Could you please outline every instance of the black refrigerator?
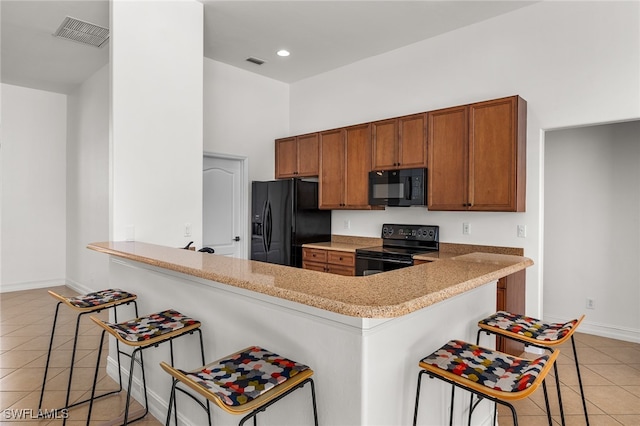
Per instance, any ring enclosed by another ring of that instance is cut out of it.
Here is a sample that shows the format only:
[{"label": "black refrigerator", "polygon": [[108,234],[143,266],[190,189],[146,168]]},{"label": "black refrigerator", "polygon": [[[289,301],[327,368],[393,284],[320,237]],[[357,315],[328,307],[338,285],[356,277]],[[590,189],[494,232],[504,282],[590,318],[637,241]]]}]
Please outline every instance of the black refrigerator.
[{"label": "black refrigerator", "polygon": [[331,237],[331,210],[318,210],[318,182],[295,179],[259,182],[252,181],[252,224],[251,259],[271,263],[298,267],[302,267],[302,244],[313,242],[330,241]]}]

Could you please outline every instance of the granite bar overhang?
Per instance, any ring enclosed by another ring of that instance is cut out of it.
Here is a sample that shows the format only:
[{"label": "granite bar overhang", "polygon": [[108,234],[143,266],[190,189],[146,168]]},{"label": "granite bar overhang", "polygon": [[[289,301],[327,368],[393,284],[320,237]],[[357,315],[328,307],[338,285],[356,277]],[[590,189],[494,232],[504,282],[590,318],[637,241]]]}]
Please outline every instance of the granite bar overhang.
[{"label": "granite bar overhang", "polygon": [[533,265],[533,261],[527,257],[479,252],[456,256],[438,261],[364,277],[348,277],[272,264],[180,249],[140,242],[99,242],[88,244],[89,249],[114,256],[280,298],[336,313],[359,318],[396,318],[429,306],[514,273]]}]

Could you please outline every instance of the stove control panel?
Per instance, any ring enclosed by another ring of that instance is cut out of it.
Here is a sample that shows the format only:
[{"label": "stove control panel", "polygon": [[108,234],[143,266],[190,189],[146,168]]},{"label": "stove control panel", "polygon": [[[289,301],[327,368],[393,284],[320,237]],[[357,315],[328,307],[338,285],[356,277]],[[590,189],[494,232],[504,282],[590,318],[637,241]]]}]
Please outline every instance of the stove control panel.
[{"label": "stove control panel", "polygon": [[421,225],[410,225],[388,224],[384,224],[382,228],[382,238],[388,240],[402,240],[435,242],[439,241],[439,226]]}]

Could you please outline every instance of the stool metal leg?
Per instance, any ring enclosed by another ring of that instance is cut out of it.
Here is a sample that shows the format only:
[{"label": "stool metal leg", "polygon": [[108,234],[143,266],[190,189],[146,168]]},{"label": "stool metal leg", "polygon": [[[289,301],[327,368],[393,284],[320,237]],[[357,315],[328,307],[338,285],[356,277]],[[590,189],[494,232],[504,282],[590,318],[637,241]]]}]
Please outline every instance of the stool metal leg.
[{"label": "stool metal leg", "polygon": [[58,302],[56,306],[51,334],[48,352],[45,369],[44,375],[38,407],[39,413],[42,407],[46,381],[49,367],[52,348],[57,321],[59,309],[62,302]]},{"label": "stool metal leg", "polygon": [[588,426],[590,425],[588,415],[586,402],[581,376],[578,359],[575,343],[574,337],[572,334],[571,340],[574,356],[574,358],[577,374],[581,395],[584,412],[585,416],[586,424]]},{"label": "stool metal leg", "polygon": [[456,385],[452,385],[451,399],[450,410],[450,414],[449,419],[450,417],[449,424],[451,426],[453,426],[453,417],[454,409],[455,389]]},{"label": "stool metal leg", "polygon": [[250,413],[241,419],[238,426],[242,426],[250,418],[254,417],[254,425],[255,423],[255,418],[257,414],[266,410],[267,408],[291,393],[299,388],[303,387],[307,383],[311,383],[311,388],[313,404],[314,416],[314,425],[318,426],[317,407],[316,409],[315,392],[313,383],[313,379],[310,377],[305,380],[299,383],[297,386],[293,387],[277,397],[271,400],[264,405],[255,409]]},{"label": "stool metal leg", "polygon": [[422,370],[418,373],[418,380],[416,394],[416,399],[415,403],[414,412],[413,426],[417,426],[417,419],[419,404],[419,400],[421,385],[421,380],[423,375],[426,374],[426,371]]},{"label": "stool metal leg", "polygon": [[[98,352],[96,368],[94,374],[94,378],[93,382],[91,395],[87,417],[87,421],[86,426],[90,426],[90,422],[92,410],[93,406],[96,387],[102,350],[103,345],[106,331],[102,330],[101,336],[100,343],[98,347]],[[66,419],[63,420],[63,426],[66,422]]]},{"label": "stool metal leg", "polygon": [[552,422],[551,411],[549,403],[547,390],[546,383],[546,378],[542,383],[543,388],[543,392],[545,400],[545,406],[546,408],[549,425],[550,426],[552,426]]}]

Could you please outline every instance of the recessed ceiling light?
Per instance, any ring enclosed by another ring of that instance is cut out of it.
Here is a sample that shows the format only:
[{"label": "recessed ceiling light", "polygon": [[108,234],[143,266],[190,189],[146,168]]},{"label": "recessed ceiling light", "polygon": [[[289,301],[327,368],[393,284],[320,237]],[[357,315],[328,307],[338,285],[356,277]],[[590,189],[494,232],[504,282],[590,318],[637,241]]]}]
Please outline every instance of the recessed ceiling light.
[{"label": "recessed ceiling light", "polygon": [[277,52],[277,55],[282,57],[286,57],[290,55],[290,52],[284,49],[282,49]]}]

